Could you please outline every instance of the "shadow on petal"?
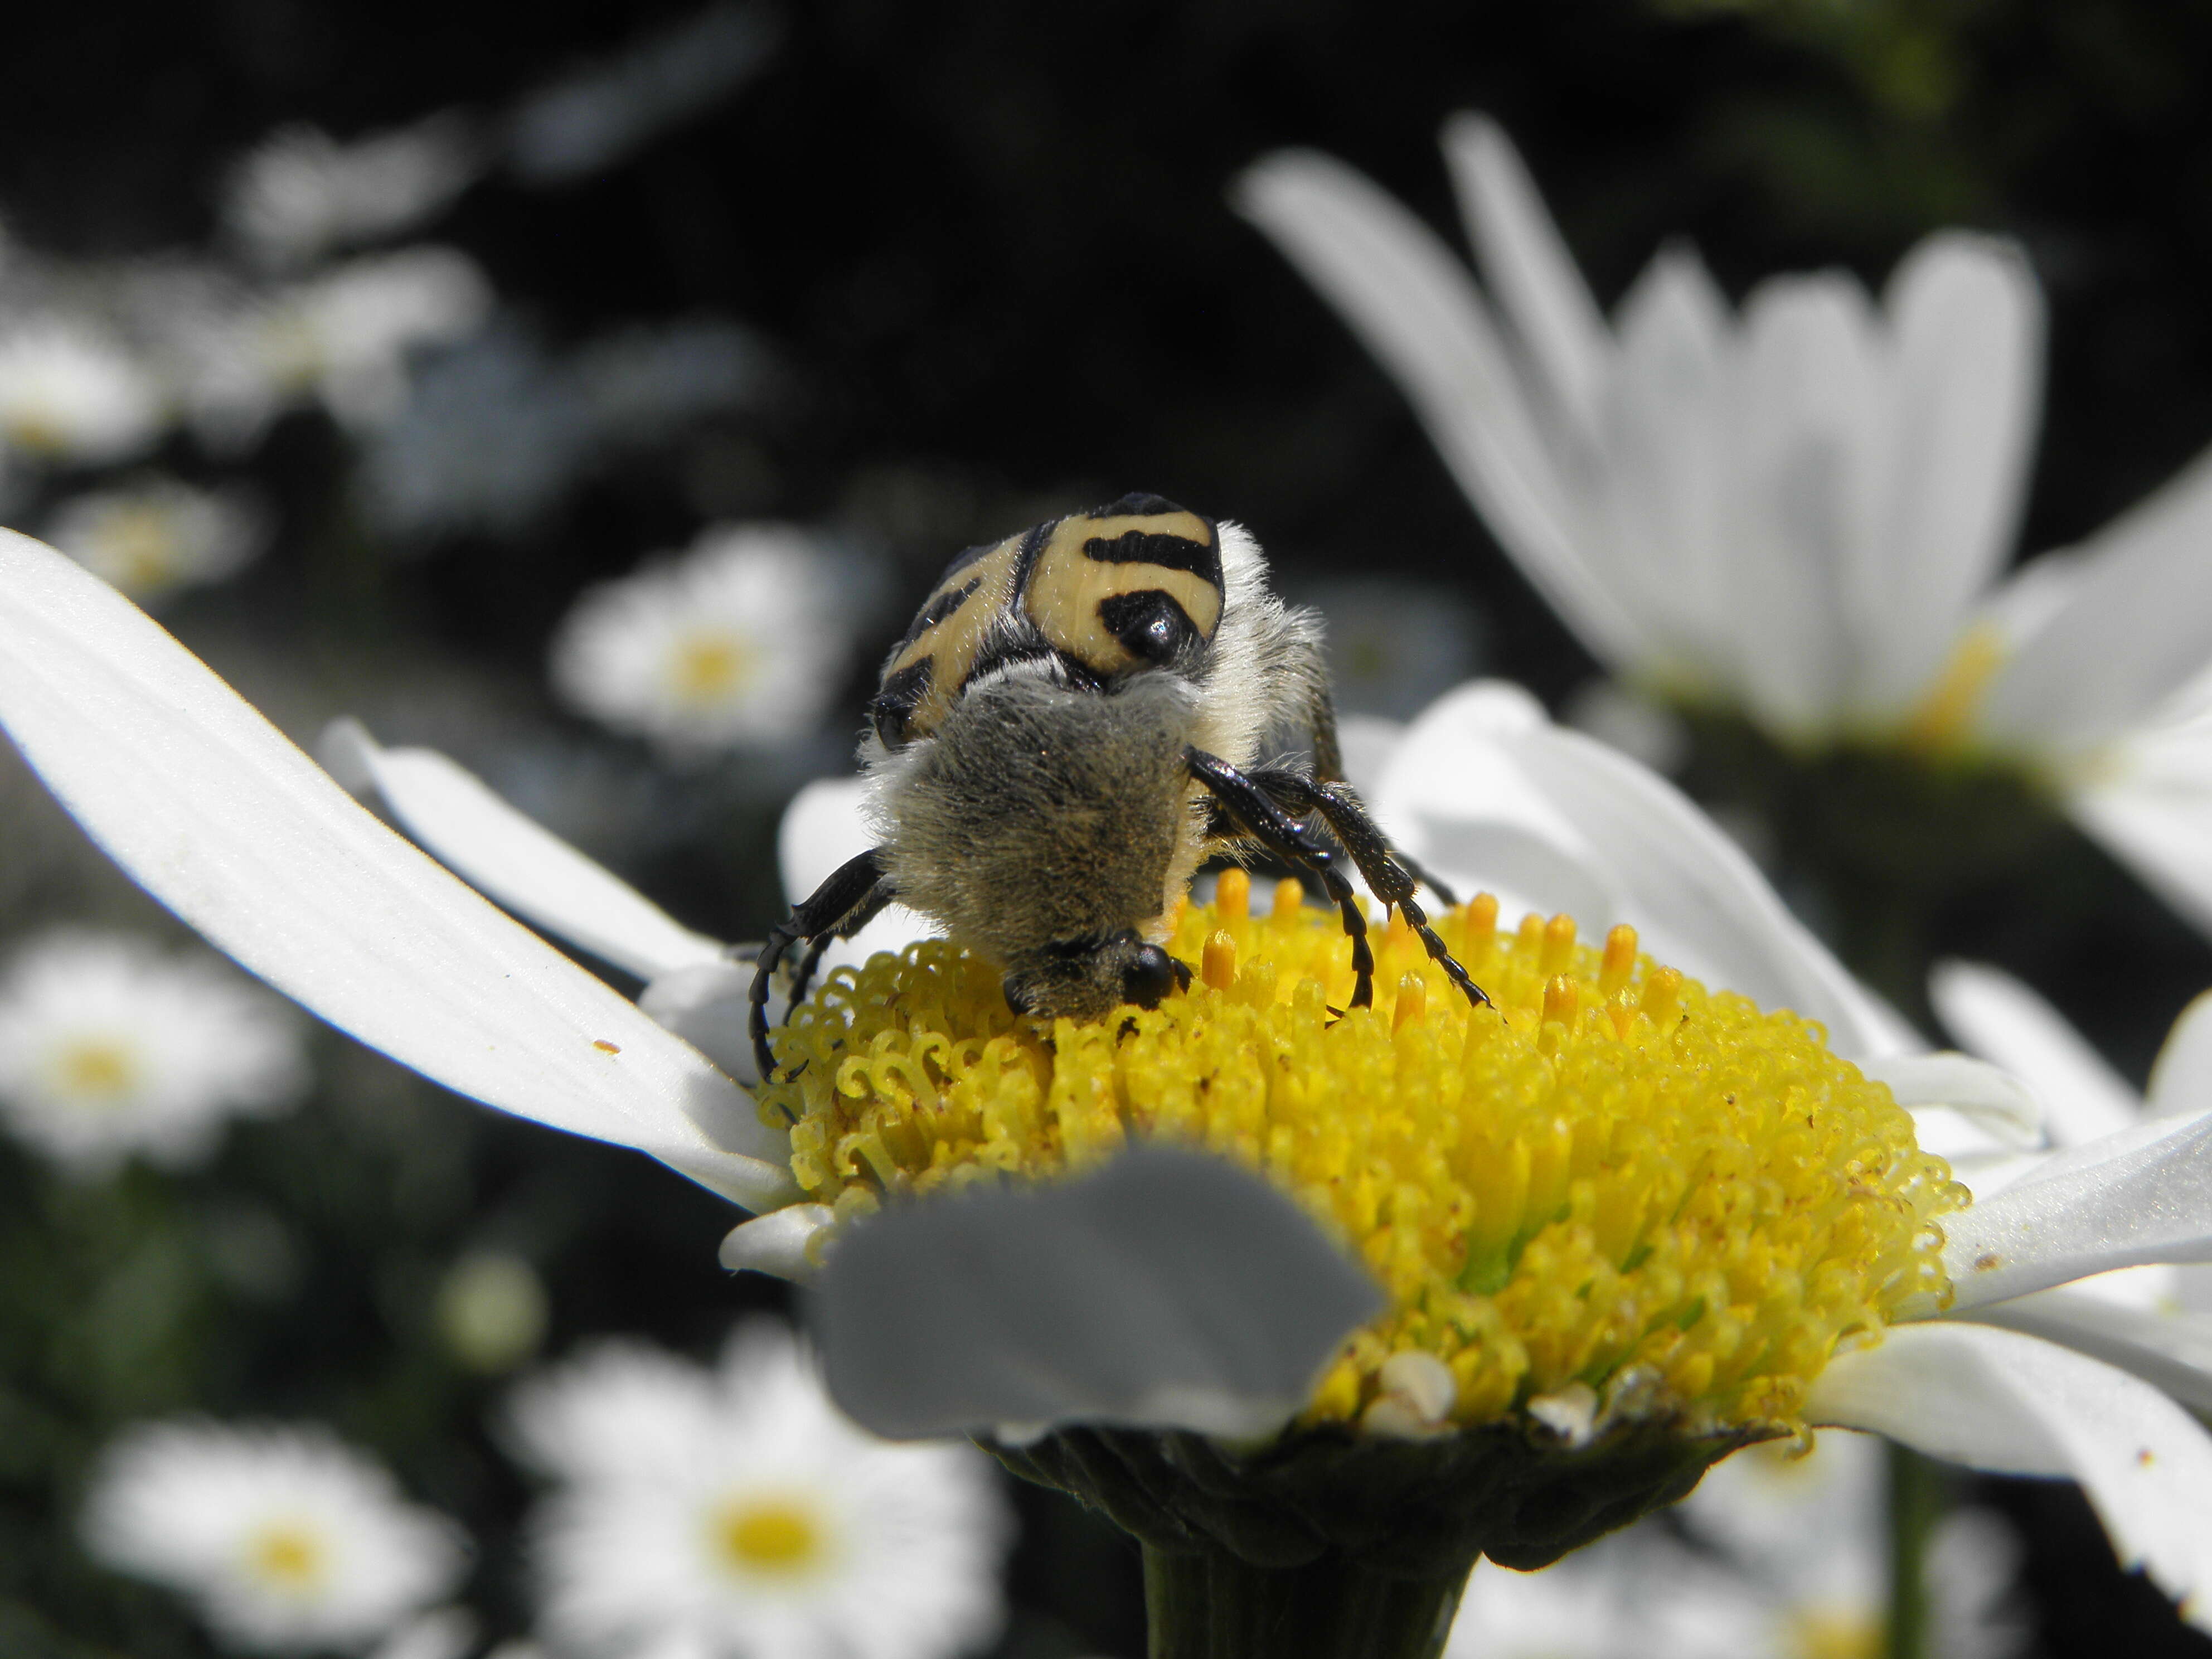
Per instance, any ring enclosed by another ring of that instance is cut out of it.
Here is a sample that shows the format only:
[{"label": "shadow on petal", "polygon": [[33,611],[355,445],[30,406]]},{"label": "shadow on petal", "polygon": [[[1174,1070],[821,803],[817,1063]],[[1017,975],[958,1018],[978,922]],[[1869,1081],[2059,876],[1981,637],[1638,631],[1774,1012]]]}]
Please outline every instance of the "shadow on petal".
[{"label": "shadow on petal", "polygon": [[1258,1178],[1215,1158],[1150,1147],[1129,1152],[1091,1177],[1044,1188],[997,1188],[896,1206],[858,1225],[836,1246],[812,1300],[812,1322],[830,1392],[848,1414],[881,1435],[912,1438],[1019,1424],[1024,1438],[1053,1424],[1079,1420],[1183,1428],[1220,1436],[1254,1437],[1274,1431],[1304,1403],[1317,1374],[1346,1336],[1383,1308],[1382,1293],[1295,1205]]}]

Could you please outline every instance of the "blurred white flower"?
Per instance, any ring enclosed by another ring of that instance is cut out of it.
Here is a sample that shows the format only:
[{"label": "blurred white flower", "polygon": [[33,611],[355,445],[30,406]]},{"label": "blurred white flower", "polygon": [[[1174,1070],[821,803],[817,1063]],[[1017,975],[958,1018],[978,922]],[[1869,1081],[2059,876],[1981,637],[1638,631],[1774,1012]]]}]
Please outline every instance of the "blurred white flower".
[{"label": "blurred white flower", "polygon": [[[1825,1656],[1881,1652],[1889,1610],[1891,1571],[1887,1462],[1882,1444],[1871,1437],[1830,1429],[1801,1457],[1777,1443],[1747,1448],[1711,1469],[1680,1511],[1692,1532],[1717,1549],[1770,1607],[1771,1650],[1785,1659],[1825,1659]],[[2010,1601],[2021,1549],[2005,1522],[1988,1512],[1960,1510],[1939,1521],[1923,1570],[1934,1631],[1929,1650],[1948,1659],[2002,1659],[2025,1648],[2027,1632]]]},{"label": "blurred white flower", "polygon": [[1601,661],[1628,680],[1682,702],[1732,707],[1792,745],[1875,742],[1925,755],[1984,757],[2022,769],[2171,902],[2212,930],[2212,722],[2190,684],[2212,665],[2212,454],[2082,544],[2003,577],[2024,501],[2041,384],[2043,307],[2035,277],[2012,244],[1954,232],[1928,237],[1899,264],[1879,304],[1844,272],[1771,278],[1734,311],[1688,247],[1662,250],[1606,323],[1512,146],[1493,122],[1462,115],[1446,125],[1443,143],[1489,293],[1433,233],[1361,175],[1316,153],[1280,153],[1243,176],[1237,204],[1339,307],[1408,394],[1452,471],[1508,553]]},{"label": "blurred white flower", "polygon": [[270,136],[239,162],[228,182],[222,212],[229,231],[259,259],[276,266],[305,264],[334,249],[411,229],[434,215],[477,178],[483,170],[482,144],[466,116],[445,111],[409,125],[341,143],[312,125],[287,126]]},{"label": "blurred white flower", "polygon": [[48,541],[141,603],[152,607],[181,589],[223,580],[249,563],[263,550],[268,527],[266,514],[237,490],[209,491],[167,477],[155,476],[71,497],[57,507],[46,526]]},{"label": "blurred white flower", "polygon": [[[1532,1575],[1479,1566],[1468,1586],[1444,1659],[1832,1659],[1882,1652],[1889,1608],[1890,1549],[1885,1459],[1879,1441],[1832,1430],[1802,1458],[1770,1443],[1747,1449],[1714,1467],[1677,1511],[1694,1545],[1656,1516]],[[1941,1522],[1925,1566],[1932,1624],[1929,1651],[1949,1659],[2003,1659],[2026,1647],[2027,1631],[2011,1602],[2021,1550],[2003,1521],[1983,1511],[1959,1511]]]},{"label": "blurred white flower", "polygon": [[177,344],[190,360],[189,395],[196,423],[210,443],[233,449],[251,442],[276,415],[304,403],[319,403],[337,421],[357,430],[371,430],[396,416],[408,403],[410,354],[473,333],[489,313],[493,295],[489,283],[471,259],[453,249],[426,246],[362,257],[229,309],[210,309],[191,319]]},{"label": "blurred white flower", "polygon": [[750,400],[762,383],[762,353],[750,334],[725,320],[701,319],[627,331],[587,344],[567,357],[556,356],[514,325],[497,326],[423,368],[403,415],[375,434],[362,457],[361,482],[365,507],[386,531],[418,538],[476,530],[514,535],[555,505],[609,455],[659,445],[694,421]]},{"label": "blurred white flower", "polygon": [[[1958,1173],[1979,1196],[2033,1181],[2045,1165],[2103,1138],[2201,1112],[2212,1102],[2212,994],[2198,996],[2177,1019],[2153,1068],[2147,1093],[2136,1091],[2056,1009],[2020,981],[1984,963],[1939,963],[1930,979],[1931,1000],[1942,1021],[1966,1049],[2008,1066],[2031,1069],[2047,1106],[2049,1150],[1964,1164]],[[2051,1337],[2142,1375],[2204,1413],[2212,1407],[2212,1266],[2159,1264],[2124,1267],[2000,1304],[1977,1316],[1990,1323]]]},{"label": "blurred white flower", "polygon": [[464,1608],[447,1606],[417,1616],[398,1628],[374,1648],[368,1659],[465,1659],[478,1644],[478,1631],[476,1620]]},{"label": "blurred white flower", "polygon": [[765,1319],[739,1328],[713,1371],[638,1344],[608,1344],[524,1384],[513,1401],[514,1436],[526,1459],[560,1484],[534,1521],[534,1557],[544,1635],[561,1650],[597,1654],[681,1654],[696,1659],[935,1659],[987,1643],[1004,1619],[997,1572],[1011,1527],[988,1462],[966,1445],[890,1445],[857,1430],[833,1407],[788,1330]]},{"label": "blurred white flower", "polygon": [[462,1573],[466,1549],[458,1528],[434,1512],[407,1504],[387,1472],[319,1426],[228,1426],[199,1421],[143,1425],[127,1431],[100,1460],[87,1498],[82,1530],[88,1552],[109,1567],[163,1584],[189,1597],[221,1643],[239,1650],[291,1652],[336,1647],[356,1651],[392,1632],[449,1589]]},{"label": "blurred white flower", "polygon": [[505,1373],[534,1356],[544,1336],[550,1315],[544,1283],[526,1259],[507,1251],[479,1250],[463,1256],[447,1272],[435,1297],[434,1311],[439,1331],[453,1354],[470,1368],[485,1373]]},{"label": "blurred white flower", "polygon": [[117,341],[93,327],[52,316],[14,324],[0,333],[0,454],[9,451],[34,462],[96,465],[131,459],[149,449],[161,437],[165,416],[163,392],[152,375]]},{"label": "blurred white flower", "polygon": [[720,3],[647,35],[620,54],[548,86],[522,100],[510,118],[511,165],[522,181],[541,186],[565,183],[612,167],[667,128],[703,112],[757,72],[775,44],[780,32],[772,13],[759,4]]},{"label": "blurred white flower", "polygon": [[234,1116],[272,1115],[294,1106],[309,1082],[299,1020],[290,1007],[204,951],[167,954],[142,939],[63,929],[22,945],[0,976],[0,1121],[13,1134],[65,1166],[88,1174],[102,1173],[134,1152],[173,1167],[191,1164],[210,1152],[222,1123]]},{"label": "blurred white flower", "polygon": [[851,661],[852,611],[847,562],[814,535],[796,526],[763,524],[710,526],[683,556],[586,592],[563,623],[551,647],[551,671],[556,688],[571,705],[617,730],[647,738],[672,755],[698,757],[734,745],[789,740],[810,733],[824,716]]},{"label": "blurred white flower", "polygon": [[1486,1562],[1477,1566],[1467,1588],[1442,1659],[1785,1659],[1775,1645],[1771,1609],[1747,1581],[1674,1541],[1658,1524],[1645,1522],[1625,1534],[1600,1540],[1537,1572],[1518,1572]]}]

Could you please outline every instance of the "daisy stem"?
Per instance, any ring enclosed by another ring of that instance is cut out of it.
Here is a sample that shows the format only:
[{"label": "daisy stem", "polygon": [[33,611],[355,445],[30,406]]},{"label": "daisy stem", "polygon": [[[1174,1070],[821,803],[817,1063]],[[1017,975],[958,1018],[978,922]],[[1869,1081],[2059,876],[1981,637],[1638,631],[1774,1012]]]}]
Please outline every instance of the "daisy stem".
[{"label": "daisy stem", "polygon": [[1389,1577],[1334,1553],[1297,1566],[1262,1567],[1218,1551],[1175,1554],[1147,1545],[1144,1552],[1149,1659],[1435,1659],[1441,1652],[1473,1563],[1433,1577]]},{"label": "daisy stem", "polygon": [[1928,1546],[1944,1507],[1941,1473],[1927,1458],[1901,1445],[1888,1447],[1891,1584],[1887,1659],[1929,1659],[1930,1602],[1926,1571]]}]

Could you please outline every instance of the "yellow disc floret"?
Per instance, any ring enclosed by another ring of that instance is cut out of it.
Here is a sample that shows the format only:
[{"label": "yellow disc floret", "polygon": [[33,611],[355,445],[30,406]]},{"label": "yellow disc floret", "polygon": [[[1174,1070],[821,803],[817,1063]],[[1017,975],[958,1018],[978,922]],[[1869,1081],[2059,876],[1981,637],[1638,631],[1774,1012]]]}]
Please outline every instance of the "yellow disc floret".
[{"label": "yellow disc floret", "polygon": [[1287,882],[1267,915],[1252,915],[1244,877],[1229,872],[1212,906],[1184,908],[1170,948],[1199,969],[1188,991],[1091,1025],[1039,1028],[1007,1010],[994,968],[938,940],[836,974],[777,1040],[782,1066],[804,1069],[763,1091],[763,1111],[791,1122],[793,1176],[844,1223],[898,1195],[1083,1171],[1139,1137],[1204,1147],[1265,1174],[1362,1260],[1392,1297],[1392,1310],[1355,1336],[1310,1404],[1308,1419],[1359,1421],[1389,1390],[1393,1356],[1424,1354],[1449,1368],[1448,1427],[1589,1413],[1669,1418],[1691,1433],[1797,1433],[1807,1389],[1844,1339],[1872,1339],[1909,1298],[1948,1299],[1936,1218],[1967,1201],[1887,1090],[1827,1049],[1817,1024],[1703,986],[1638,954],[1632,929],[1616,927],[1600,949],[1578,943],[1571,918],[1531,915],[1506,933],[1487,895],[1438,919],[1439,933],[1495,1005],[1473,1009],[1395,917],[1377,939],[1375,1006],[1351,1011],[1351,956],[1334,911],[1307,907]]}]

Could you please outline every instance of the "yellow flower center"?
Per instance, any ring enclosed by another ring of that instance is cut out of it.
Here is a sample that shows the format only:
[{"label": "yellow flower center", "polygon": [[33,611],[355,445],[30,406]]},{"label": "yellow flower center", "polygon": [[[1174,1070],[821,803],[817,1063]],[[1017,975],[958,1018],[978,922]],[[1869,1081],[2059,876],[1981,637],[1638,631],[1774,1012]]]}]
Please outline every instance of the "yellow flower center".
[{"label": "yellow flower center", "polygon": [[1201,1146],[1264,1173],[1365,1263],[1392,1298],[1390,1311],[1355,1335],[1310,1403],[1309,1419],[1355,1421],[1396,1388],[1382,1373],[1395,1354],[1428,1355],[1450,1369],[1449,1422],[1662,1416],[1694,1432],[1798,1433],[1807,1389],[1844,1339],[1873,1339],[1910,1297],[1948,1298],[1936,1217],[1968,1201],[1885,1087],[1830,1052],[1814,1024],[1700,985],[1638,954],[1633,929],[1615,928],[1601,951],[1579,944],[1572,918],[1533,916],[1504,933],[1487,894],[1437,920],[1440,933],[1495,1006],[1472,1010],[1395,916],[1377,940],[1376,1006],[1341,1014],[1353,989],[1348,948],[1334,911],[1307,908],[1288,882],[1267,918],[1249,915],[1249,881],[1228,872],[1213,907],[1182,907],[1170,948],[1200,969],[1190,991],[1083,1028],[1060,1020],[1048,1032],[1008,1012],[994,968],[940,940],[835,974],[778,1039],[781,1064],[805,1069],[763,1090],[763,1115],[790,1121],[793,1176],[842,1224],[898,1195],[1083,1171],[1137,1137]]},{"label": "yellow flower center", "polygon": [[119,1103],[135,1085],[139,1071],[136,1057],[130,1045],[117,1039],[86,1036],[66,1045],[57,1057],[53,1070],[60,1091],[85,1105],[112,1106]]},{"label": "yellow flower center", "polygon": [[280,1588],[295,1591],[310,1588],[322,1577],[328,1565],[328,1549],[318,1531],[300,1522],[282,1522],[263,1527],[250,1539],[246,1553],[251,1571]]},{"label": "yellow flower center", "polygon": [[745,641],[726,634],[701,634],[682,640],[674,651],[670,672],[671,682],[678,699],[690,705],[709,705],[724,700],[750,678],[757,653]]},{"label": "yellow flower center", "polygon": [[183,548],[173,514],[157,507],[134,505],[114,508],[104,527],[106,542],[94,562],[99,571],[125,590],[137,592],[163,589],[173,584],[179,576]]},{"label": "yellow flower center", "polygon": [[731,1504],[716,1516],[712,1527],[714,1543],[725,1565],[753,1574],[794,1574],[816,1565],[823,1551],[825,1538],[813,1507],[793,1498],[754,1498]]},{"label": "yellow flower center", "polygon": [[50,459],[61,457],[69,448],[69,435],[66,422],[54,410],[24,402],[8,413],[5,434],[9,444],[28,454]]}]

